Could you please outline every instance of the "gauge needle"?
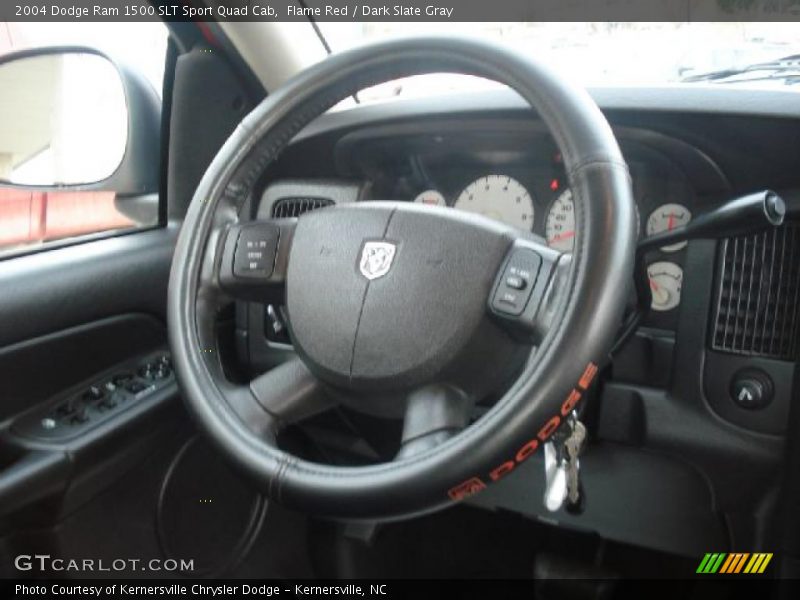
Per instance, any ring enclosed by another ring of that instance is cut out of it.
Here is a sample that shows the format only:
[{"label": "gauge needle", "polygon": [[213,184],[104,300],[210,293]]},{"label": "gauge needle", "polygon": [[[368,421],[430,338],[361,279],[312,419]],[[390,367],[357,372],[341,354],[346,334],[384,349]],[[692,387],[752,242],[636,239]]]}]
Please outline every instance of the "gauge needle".
[{"label": "gauge needle", "polygon": [[662,304],[666,303],[669,297],[669,293],[665,289],[652,279],[649,280],[651,289],[653,293],[653,297],[657,303]]},{"label": "gauge needle", "polygon": [[668,215],[668,231],[670,231],[673,229],[674,225],[675,216],[673,212]]},{"label": "gauge needle", "polygon": [[575,236],[575,232],[573,231],[569,231],[557,235],[552,238],[551,237],[551,242],[555,242],[562,241],[568,239],[569,239]]}]

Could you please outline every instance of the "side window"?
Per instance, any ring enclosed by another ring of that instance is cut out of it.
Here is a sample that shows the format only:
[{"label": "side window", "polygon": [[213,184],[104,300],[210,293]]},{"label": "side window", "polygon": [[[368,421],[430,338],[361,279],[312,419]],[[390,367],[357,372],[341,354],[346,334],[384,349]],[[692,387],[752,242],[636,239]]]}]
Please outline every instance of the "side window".
[{"label": "side window", "polygon": [[0,257],[16,254],[46,244],[67,239],[158,226],[159,123],[162,85],[168,33],[162,23],[83,23],[64,28],[57,23],[14,23],[0,23]]}]

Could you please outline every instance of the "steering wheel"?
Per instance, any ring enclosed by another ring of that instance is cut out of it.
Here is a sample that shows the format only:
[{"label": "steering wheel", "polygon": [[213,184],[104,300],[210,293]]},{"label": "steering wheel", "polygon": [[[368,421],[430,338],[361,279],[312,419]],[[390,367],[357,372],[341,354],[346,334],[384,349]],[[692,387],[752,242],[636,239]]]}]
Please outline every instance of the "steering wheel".
[{"label": "steering wheel", "polygon": [[[513,472],[555,432],[579,404],[609,352],[619,326],[632,274],[636,229],[629,172],[608,123],[586,92],[529,58],[487,43],[455,38],[420,38],[380,43],[337,54],[304,71],[269,96],[241,122],[210,165],[189,208],[176,247],[169,284],[168,327],[175,368],[187,406],[206,435],[273,500],[300,511],[337,518],[395,518],[431,511],[465,499]],[[322,208],[293,219],[251,220],[242,210],[256,191],[265,170],[302,128],[335,104],[363,88],[402,77],[435,72],[462,73],[496,80],[518,91],[545,123],[561,151],[576,212],[576,243],[571,256],[550,250],[540,238],[476,215],[406,202],[365,202]],[[307,461],[278,448],[277,435],[281,429],[341,402],[350,409],[403,420],[402,442],[393,461],[363,466],[334,466]],[[285,303],[297,357],[244,384],[228,380],[217,348],[217,312],[233,300]],[[478,420],[471,419],[476,400],[506,391]]]}]

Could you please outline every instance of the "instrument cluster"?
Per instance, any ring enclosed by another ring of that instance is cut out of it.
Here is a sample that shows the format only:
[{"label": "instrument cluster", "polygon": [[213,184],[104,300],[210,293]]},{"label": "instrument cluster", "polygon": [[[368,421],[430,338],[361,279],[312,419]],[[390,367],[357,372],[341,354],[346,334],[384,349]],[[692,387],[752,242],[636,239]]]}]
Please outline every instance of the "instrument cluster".
[{"label": "instrument cluster", "polygon": [[[427,205],[446,206],[483,215],[537,235],[545,239],[549,246],[562,252],[572,252],[576,236],[574,202],[559,153],[555,152],[547,156],[538,155],[527,161],[519,157],[506,161],[494,159],[490,164],[473,161],[426,160],[425,155],[412,157],[413,168],[390,184],[384,193],[392,199],[411,201]],[[691,220],[695,206],[695,195],[687,179],[670,162],[628,156],[638,213],[639,236],[647,236],[685,225]],[[661,249],[661,254],[649,267],[654,311],[671,312],[679,306],[683,274],[683,243]]]}]

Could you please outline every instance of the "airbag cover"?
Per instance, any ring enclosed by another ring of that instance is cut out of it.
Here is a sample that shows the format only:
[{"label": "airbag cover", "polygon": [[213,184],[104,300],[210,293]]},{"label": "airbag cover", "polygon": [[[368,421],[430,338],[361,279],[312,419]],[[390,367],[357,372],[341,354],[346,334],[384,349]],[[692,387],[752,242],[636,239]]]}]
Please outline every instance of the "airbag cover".
[{"label": "airbag cover", "polygon": [[[415,206],[410,204],[384,202],[324,209],[300,217],[292,246],[287,281],[287,304],[295,346],[317,374],[331,383],[355,389],[403,389],[425,381],[447,378],[462,362],[471,360],[475,342],[498,333],[486,318],[486,304],[495,275],[512,241],[507,228],[488,219],[448,209]],[[388,243],[389,252],[378,256],[371,266],[362,264],[371,247]]]}]

